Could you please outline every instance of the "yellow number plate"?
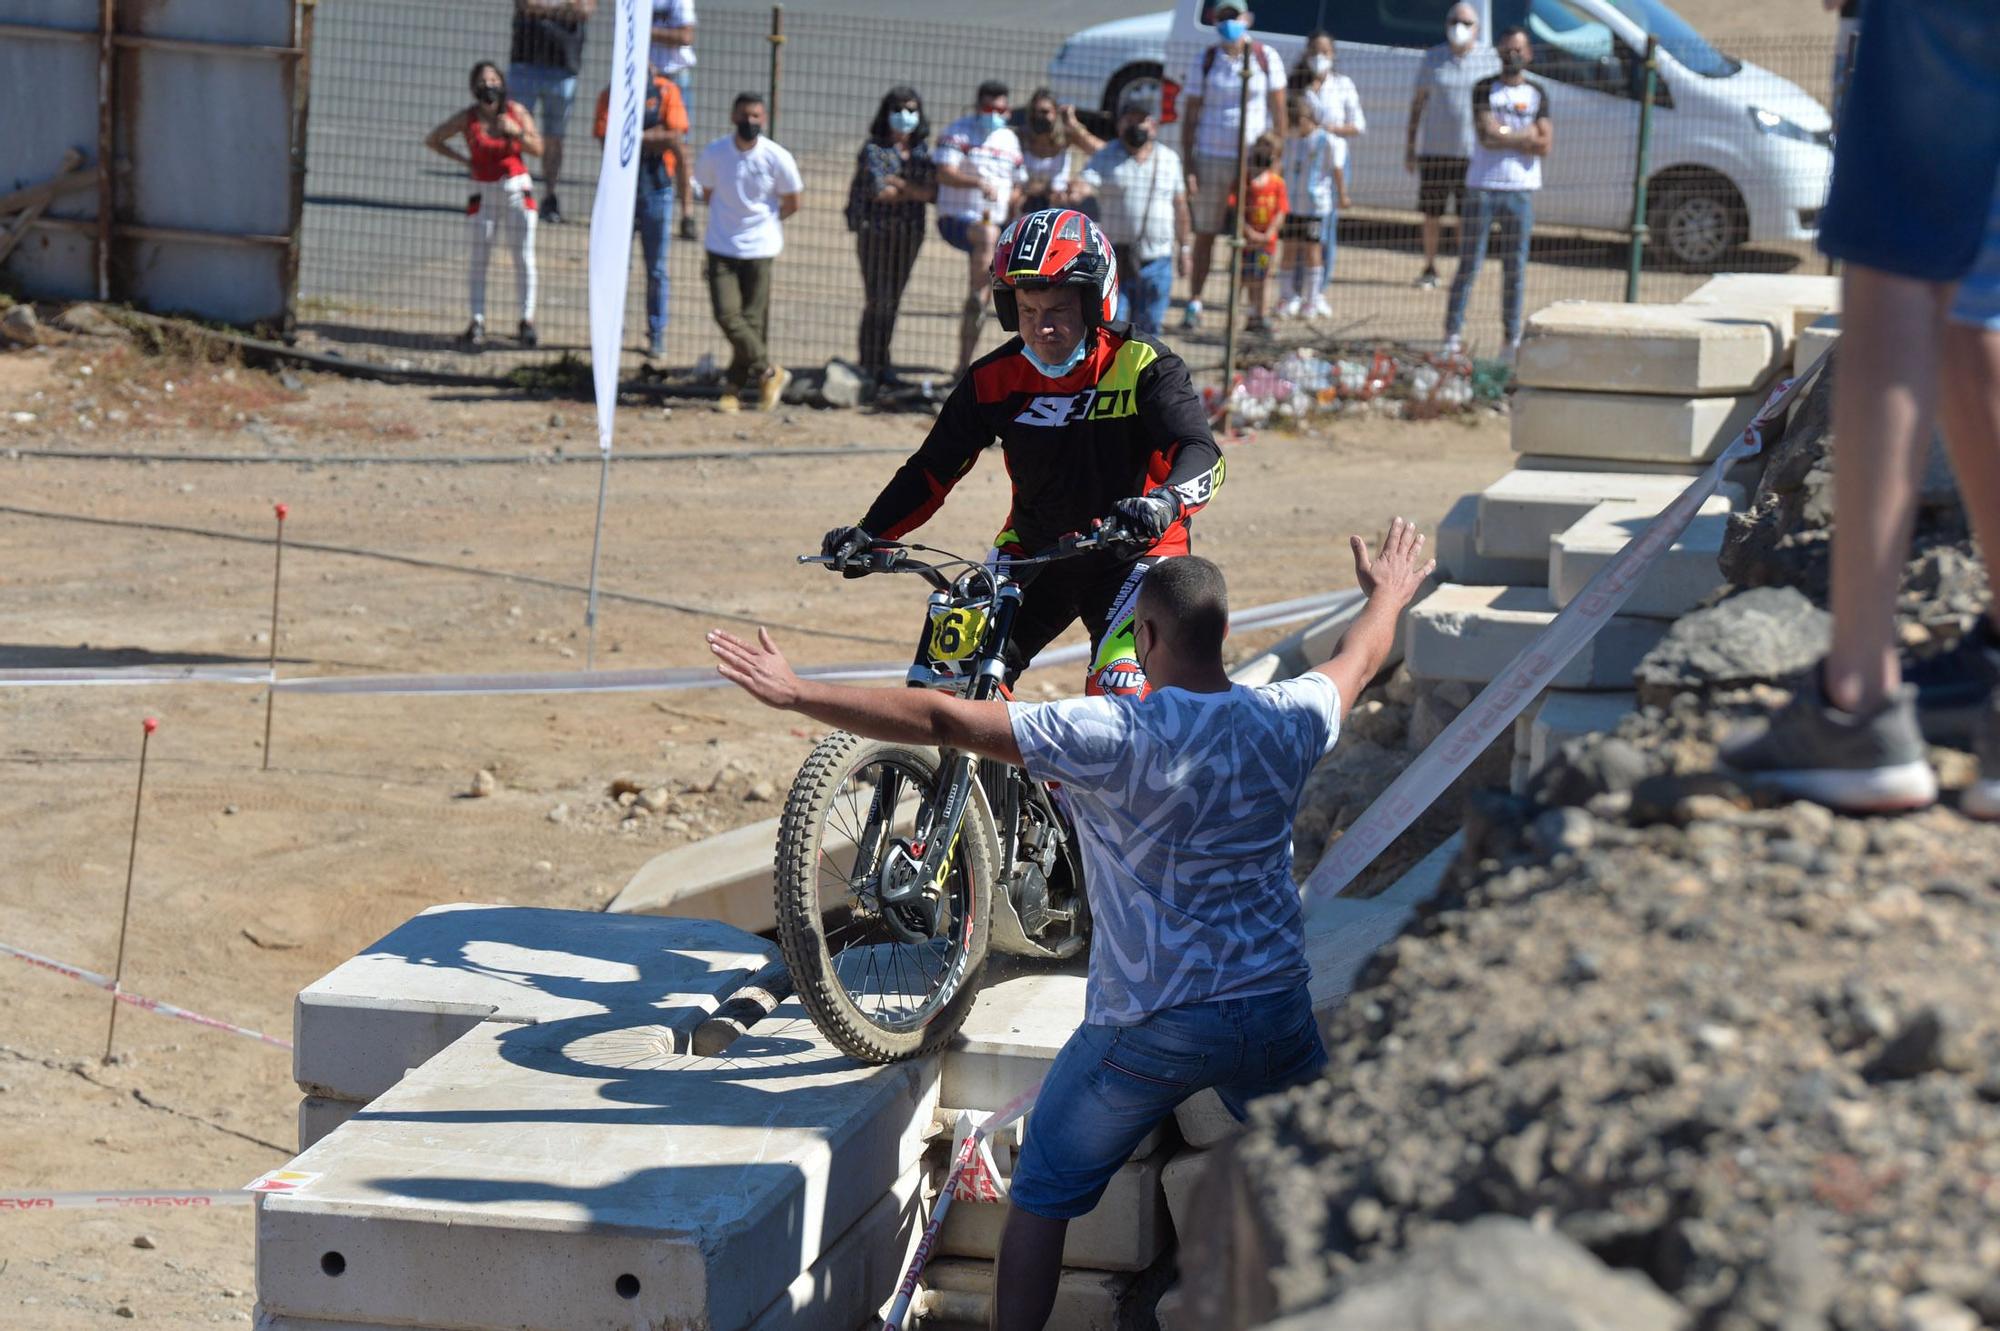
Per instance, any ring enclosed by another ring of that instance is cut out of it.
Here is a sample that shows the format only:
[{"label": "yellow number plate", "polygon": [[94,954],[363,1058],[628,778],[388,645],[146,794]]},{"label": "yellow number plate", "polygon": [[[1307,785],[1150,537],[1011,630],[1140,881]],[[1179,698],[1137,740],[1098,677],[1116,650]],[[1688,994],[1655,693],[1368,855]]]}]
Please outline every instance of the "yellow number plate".
[{"label": "yellow number plate", "polygon": [[934,618],[929,653],[937,661],[963,661],[975,654],[983,639],[987,618],[985,611],[977,608],[951,609]]}]

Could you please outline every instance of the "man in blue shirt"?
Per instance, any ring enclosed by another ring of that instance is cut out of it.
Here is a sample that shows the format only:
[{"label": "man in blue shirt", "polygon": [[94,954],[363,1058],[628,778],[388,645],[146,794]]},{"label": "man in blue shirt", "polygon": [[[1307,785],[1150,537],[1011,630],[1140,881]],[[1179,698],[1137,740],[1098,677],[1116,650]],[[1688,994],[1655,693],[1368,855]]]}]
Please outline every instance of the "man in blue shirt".
[{"label": "man in blue shirt", "polygon": [[969,700],[928,690],[856,688],[799,680],[763,630],[755,647],[719,630],[707,635],[722,674],[764,703],[883,741],[951,747],[1024,767],[1036,780],[1060,782],[1083,850],[1093,926],[1084,1023],[1064,1045],[1042,1087],[1010,1189],[1010,1210],[996,1273],[993,1325],[1003,1331],[1042,1327],[1053,1305],[1068,1221],[1089,1212],[1140,1141],[1182,1101],[1211,1086],[1239,1119],[1248,1101],[1318,1076],[1326,1060],[1308,995],[1300,896],[1291,879],[1290,830],[1306,779],[1337,738],[1342,711],[1378,671],[1389,653],[1398,616],[1435,564],[1422,558],[1423,536],[1398,517],[1376,554],[1351,536],[1357,579],[1369,600],[1333,658],[1296,679],[1252,689],[1231,683],[1221,656],[1228,620],[1226,588],[1214,564],[1193,555],[1162,561],[1141,585],[1134,639],[1153,691],[1145,698],[1102,696],[1038,704]]}]

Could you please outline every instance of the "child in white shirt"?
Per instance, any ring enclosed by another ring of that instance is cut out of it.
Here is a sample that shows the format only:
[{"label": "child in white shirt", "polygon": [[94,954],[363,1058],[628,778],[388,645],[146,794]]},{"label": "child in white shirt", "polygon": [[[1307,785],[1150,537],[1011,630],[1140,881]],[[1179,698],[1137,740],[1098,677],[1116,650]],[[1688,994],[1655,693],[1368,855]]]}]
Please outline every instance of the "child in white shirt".
[{"label": "child in white shirt", "polygon": [[1332,312],[1324,294],[1326,269],[1323,239],[1326,221],[1345,192],[1343,173],[1338,163],[1333,136],[1319,126],[1313,101],[1294,92],[1287,101],[1288,129],[1280,167],[1292,206],[1280,231],[1284,243],[1278,317],[1329,317]]}]

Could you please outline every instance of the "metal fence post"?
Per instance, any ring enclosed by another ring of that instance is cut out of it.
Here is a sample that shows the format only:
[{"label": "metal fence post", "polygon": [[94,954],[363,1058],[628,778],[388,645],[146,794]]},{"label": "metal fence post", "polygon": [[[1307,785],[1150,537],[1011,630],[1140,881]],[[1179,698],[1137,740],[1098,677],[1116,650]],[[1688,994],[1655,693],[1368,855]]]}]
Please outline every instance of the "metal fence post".
[{"label": "metal fence post", "polygon": [[1629,304],[1638,301],[1643,252],[1650,236],[1647,221],[1647,180],[1649,172],[1653,104],[1657,85],[1657,39],[1649,33],[1644,58],[1644,72],[1634,175],[1630,250],[1624,299]]},{"label": "metal fence post", "polygon": [[98,191],[96,229],[97,252],[96,256],[97,299],[107,302],[111,299],[111,253],[113,245],[115,201],[116,101],[116,52],[117,0],[102,0],[100,11],[99,62]]},{"label": "metal fence post", "polygon": [[1239,106],[1239,127],[1236,157],[1236,203],[1231,234],[1226,248],[1229,267],[1225,338],[1225,354],[1220,402],[1225,414],[1234,379],[1237,348],[1236,320],[1241,282],[1244,222],[1247,204],[1247,112],[1253,59],[1256,51],[1255,42],[1247,42],[1243,58]]},{"label": "metal fence post", "polygon": [[284,265],[283,313],[281,334],[288,342],[295,337],[298,323],[298,285],[307,165],[307,137],[312,44],[317,0],[298,0],[294,13],[292,44],[301,52],[294,65],[293,108],[288,224],[290,233]]},{"label": "metal fence post", "polygon": [[783,4],[774,4],[772,8],[771,30],[768,40],[770,44],[770,65],[767,117],[770,132],[775,136],[777,129],[782,71],[782,50],[785,39],[783,32]]}]

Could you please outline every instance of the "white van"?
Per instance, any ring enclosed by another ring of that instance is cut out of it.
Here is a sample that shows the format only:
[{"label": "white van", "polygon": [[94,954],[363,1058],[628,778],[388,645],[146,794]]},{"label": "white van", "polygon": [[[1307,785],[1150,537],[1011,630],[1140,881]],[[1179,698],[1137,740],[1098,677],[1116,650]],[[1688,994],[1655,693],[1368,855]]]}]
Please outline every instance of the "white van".
[{"label": "white van", "polygon": [[[1810,241],[1831,175],[1831,115],[1794,82],[1720,52],[1661,0],[1469,0],[1481,15],[1481,42],[1513,24],[1527,28],[1536,52],[1529,73],[1548,88],[1556,138],[1536,207],[1536,222],[1623,232],[1629,227],[1647,33],[1657,37],[1658,69],[1650,151],[1648,217],[1655,256],[1686,268],[1713,269],[1745,241]],[[1338,40],[1339,69],[1356,83],[1369,125],[1350,157],[1349,190],[1357,206],[1413,210],[1417,182],[1403,167],[1404,134],[1421,52],[1442,41],[1449,0],[1257,0],[1252,35],[1294,65],[1310,32],[1327,30]],[[1111,112],[1125,87],[1158,82],[1169,111],[1193,60],[1217,40],[1210,20],[1213,0],[1181,0],[1175,11],[1103,24],[1071,37],[1049,65],[1050,86],[1062,100]]]}]

